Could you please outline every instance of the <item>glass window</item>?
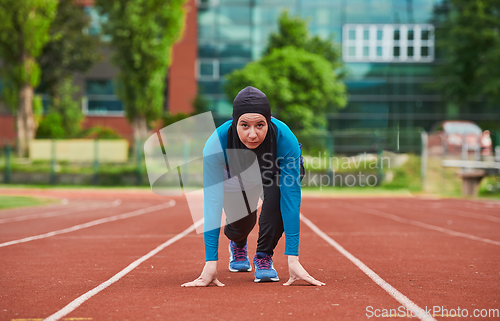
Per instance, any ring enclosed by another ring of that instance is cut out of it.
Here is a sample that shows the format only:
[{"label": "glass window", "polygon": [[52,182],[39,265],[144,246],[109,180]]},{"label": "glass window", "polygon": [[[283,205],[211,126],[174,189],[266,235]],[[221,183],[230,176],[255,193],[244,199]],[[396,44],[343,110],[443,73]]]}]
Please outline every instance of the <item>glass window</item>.
[{"label": "glass window", "polygon": [[430,32],[429,30],[422,30],[421,33],[421,40],[429,40],[429,36]]},{"label": "glass window", "polygon": [[399,57],[400,55],[400,47],[394,47],[393,49],[393,53],[394,57]]},{"label": "glass window", "polygon": [[410,40],[414,40],[414,30],[410,29],[409,31],[408,29],[407,39]]},{"label": "glass window", "polygon": [[355,40],[356,38],[356,31],[354,30],[349,30],[349,39],[351,40]]},{"label": "glass window", "polygon": [[247,63],[248,62],[220,62],[220,75],[223,76],[230,73],[234,70],[240,69],[244,68]]},{"label": "glass window", "polygon": [[[400,57],[403,55],[406,57],[411,57],[411,59],[402,61],[398,59],[398,62],[406,63],[419,62],[429,62],[429,58],[433,58],[434,39],[426,40],[418,43],[419,47],[414,47],[416,38],[420,40],[420,30],[426,30],[433,31],[433,25],[427,24],[344,24],[342,35],[345,36],[342,44],[345,62],[365,62],[369,61],[376,62],[389,62],[392,57]],[[420,56],[421,46],[429,47],[423,50],[424,54]],[[358,29],[360,34],[355,34]],[[350,48],[354,46],[359,49]],[[415,35],[415,30],[419,31]],[[404,43],[404,47],[400,46]]]},{"label": "glass window", "polygon": [[395,29],[394,32],[394,40],[400,40],[400,31],[399,29]]},{"label": "glass window", "polygon": [[329,10],[324,10],[326,9],[321,7],[316,10],[316,16],[315,23],[323,25],[325,25],[329,24],[331,20],[329,16]]},{"label": "glass window", "polygon": [[199,25],[198,28],[198,38],[201,39],[207,39],[211,40],[215,38],[215,29],[213,25],[207,26]]},{"label": "glass window", "polygon": [[213,77],[214,73],[214,65],[212,61],[210,62],[200,62],[199,65],[199,75],[202,76],[208,76]]},{"label": "glass window", "polygon": [[220,82],[218,81],[200,81],[202,80],[198,81],[198,91],[203,94],[221,94]]},{"label": "glass window", "polygon": [[272,25],[276,24],[278,16],[279,16],[281,12],[281,8],[274,6],[256,6],[253,11],[252,13],[252,17],[253,21],[256,25],[263,24],[272,24]]},{"label": "glass window", "polygon": [[239,4],[245,6],[250,6],[250,0],[217,0],[221,3],[219,4]]},{"label": "glass window", "polygon": [[428,57],[429,55],[429,47],[425,46],[421,47],[421,56],[424,57]]},{"label": "glass window", "polygon": [[221,6],[217,20],[219,24],[249,24],[251,15],[249,6],[231,6],[225,5],[227,6]]},{"label": "glass window", "polygon": [[117,99],[109,100],[89,99],[88,102],[88,112],[92,114],[106,114],[111,111],[112,112],[122,112],[123,110],[123,106],[122,102]]},{"label": "glass window", "polygon": [[236,57],[251,58],[251,48],[250,44],[232,44],[228,43],[230,44],[223,44],[221,45],[220,54],[221,57]]},{"label": "glass window", "polygon": [[217,49],[215,45],[216,44],[208,43],[199,43],[198,46],[198,56],[201,58],[210,58],[217,57],[218,53],[217,54]]},{"label": "glass window", "polygon": [[253,29],[252,38],[255,46],[255,44],[267,45],[269,34],[276,31],[276,28],[272,28],[267,26],[254,26]]},{"label": "glass window", "polygon": [[114,90],[113,81],[111,80],[86,80],[86,94],[89,95],[114,95]]},{"label": "glass window", "polygon": [[198,24],[201,25],[210,26],[214,24],[215,22],[215,16],[216,14],[214,10],[212,9],[213,10],[204,11],[200,11],[198,14]]},{"label": "glass window", "polygon": [[222,25],[224,26],[219,26],[219,36],[221,40],[226,40],[238,42],[246,41],[250,42],[250,32],[251,34],[250,26],[236,25]]},{"label": "glass window", "polygon": [[383,38],[383,30],[379,29],[378,31],[377,29],[377,40],[382,40]]}]

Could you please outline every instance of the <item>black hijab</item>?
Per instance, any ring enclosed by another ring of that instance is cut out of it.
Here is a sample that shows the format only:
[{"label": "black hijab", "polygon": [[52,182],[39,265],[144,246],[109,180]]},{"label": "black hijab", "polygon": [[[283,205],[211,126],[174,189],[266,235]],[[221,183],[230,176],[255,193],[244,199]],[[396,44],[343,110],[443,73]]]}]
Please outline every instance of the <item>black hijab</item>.
[{"label": "black hijab", "polygon": [[[229,164],[233,176],[240,173],[252,165],[255,159],[252,153],[244,151],[252,151],[257,157],[262,177],[264,182],[274,176],[278,170],[276,162],[276,153],[277,149],[276,140],[276,135],[277,131],[275,126],[271,121],[271,113],[269,101],[264,93],[256,88],[249,86],[240,91],[233,101],[233,114],[232,123],[228,131],[228,149],[244,150],[238,153],[237,162],[230,161],[234,164]],[[240,116],[246,113],[257,113],[262,115],[266,118],[268,129],[266,136],[262,143],[256,149],[250,149],[243,144],[238,135],[237,130],[237,124]]]}]

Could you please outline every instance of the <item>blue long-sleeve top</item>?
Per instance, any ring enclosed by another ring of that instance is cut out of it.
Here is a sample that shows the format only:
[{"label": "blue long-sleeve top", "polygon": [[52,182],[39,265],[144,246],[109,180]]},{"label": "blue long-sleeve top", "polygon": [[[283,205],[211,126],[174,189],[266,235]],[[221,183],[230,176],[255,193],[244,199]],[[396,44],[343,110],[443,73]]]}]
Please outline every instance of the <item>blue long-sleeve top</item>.
[{"label": "blue long-sleeve top", "polygon": [[[301,149],[298,140],[286,124],[275,118],[271,118],[272,123],[277,127],[277,153],[276,158],[280,171],[279,181],[280,193],[280,206],[284,227],[285,241],[285,255],[298,255],[300,228],[300,216],[301,194],[300,175]],[[203,178],[204,200],[204,236],[206,261],[217,261],[220,229],[224,197],[224,172],[227,161],[226,151],[228,147],[227,140],[228,131],[233,120],[229,120],[217,128],[207,141],[203,151]]]}]

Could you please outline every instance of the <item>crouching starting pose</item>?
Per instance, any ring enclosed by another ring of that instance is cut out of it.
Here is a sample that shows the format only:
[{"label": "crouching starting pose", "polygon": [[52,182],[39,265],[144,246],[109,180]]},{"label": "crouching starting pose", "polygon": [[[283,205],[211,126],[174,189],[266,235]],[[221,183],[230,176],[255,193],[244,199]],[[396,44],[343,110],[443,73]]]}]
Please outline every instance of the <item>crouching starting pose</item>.
[{"label": "crouching starting pose", "polygon": [[[286,241],[284,254],[288,256],[289,280],[283,285],[289,285],[298,280],[303,280],[313,285],[321,286],[325,284],[313,278],[300,264],[298,255],[300,228],[301,180],[304,174],[304,169],[301,154],[301,146],[295,136],[286,124],[271,116],[270,104],[265,94],[254,87],[246,87],[238,93],[233,103],[233,118],[217,128],[205,145],[203,162],[205,231],[204,235],[206,262],[201,274],[196,280],[181,285],[186,287],[195,286],[206,286],[212,283],[218,286],[225,286],[217,278],[218,251],[220,228],[215,226],[210,227],[211,221],[220,224],[223,207],[226,214],[224,233],[230,241],[230,256],[229,271],[234,272],[250,272],[252,268],[247,252],[247,238],[257,222],[257,204],[260,197],[263,201],[259,221],[259,230],[256,253],[253,259],[255,282],[265,282],[280,281],[272,259],[275,248],[284,231]],[[242,183],[241,173],[252,164],[257,164],[255,157],[258,161],[260,183],[255,185]],[[231,150],[242,151],[232,160],[228,155]],[[216,144],[223,150],[219,153],[210,152]],[[244,200],[245,207],[240,206],[241,202],[233,202],[238,198]]]}]

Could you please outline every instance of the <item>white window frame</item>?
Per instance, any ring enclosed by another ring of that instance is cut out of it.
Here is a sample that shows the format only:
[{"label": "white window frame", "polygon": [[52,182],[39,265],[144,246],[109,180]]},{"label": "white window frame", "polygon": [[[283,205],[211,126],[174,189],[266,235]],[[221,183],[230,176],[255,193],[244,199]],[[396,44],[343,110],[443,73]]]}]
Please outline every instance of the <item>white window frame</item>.
[{"label": "white window frame", "polygon": [[[409,63],[429,63],[434,61],[434,26],[430,24],[346,24],[343,26],[342,53],[344,62],[386,62]],[[422,40],[421,35],[423,30],[429,30],[429,40]],[[422,47],[428,47],[428,56],[422,58],[421,53]],[[400,30],[400,40],[394,40],[394,30]],[[408,40],[408,30],[414,30],[414,40]],[[413,58],[408,56],[407,48],[412,46],[414,50]],[[394,47],[400,47],[400,57],[394,57]],[[381,40],[377,40],[377,30],[383,30],[383,35]],[[355,39],[349,39],[349,30],[355,30]],[[355,55],[350,57],[349,53],[349,47],[355,47]],[[369,39],[364,41],[364,31],[369,30]],[[363,55],[364,47],[369,47],[369,52],[368,56]],[[382,56],[377,56],[377,47],[382,47]]]},{"label": "white window frame", "polygon": [[[220,76],[220,64],[219,59],[207,58],[200,58],[202,59],[198,59],[198,61],[196,65],[197,67],[196,73],[198,81],[199,80],[219,80]],[[213,72],[212,76],[202,75],[200,74],[201,66],[200,68],[201,63],[207,64],[212,63],[213,67]]]}]

